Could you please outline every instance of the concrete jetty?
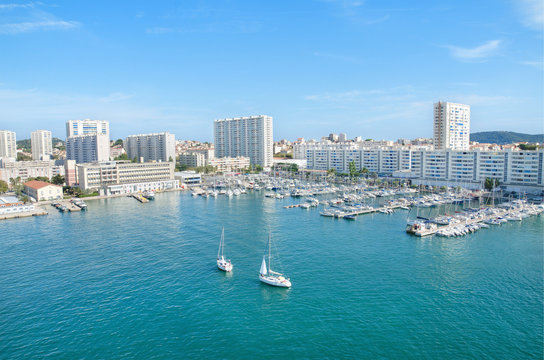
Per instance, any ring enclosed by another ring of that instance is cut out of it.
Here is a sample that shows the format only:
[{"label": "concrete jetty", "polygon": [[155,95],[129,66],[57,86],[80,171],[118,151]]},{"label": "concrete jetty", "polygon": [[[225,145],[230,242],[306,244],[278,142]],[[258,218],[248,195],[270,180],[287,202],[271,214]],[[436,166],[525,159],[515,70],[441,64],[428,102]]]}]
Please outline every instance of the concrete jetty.
[{"label": "concrete jetty", "polygon": [[132,197],[141,202],[141,203],[145,203],[149,202],[149,200],[145,198],[140,194],[131,194],[130,197]]}]

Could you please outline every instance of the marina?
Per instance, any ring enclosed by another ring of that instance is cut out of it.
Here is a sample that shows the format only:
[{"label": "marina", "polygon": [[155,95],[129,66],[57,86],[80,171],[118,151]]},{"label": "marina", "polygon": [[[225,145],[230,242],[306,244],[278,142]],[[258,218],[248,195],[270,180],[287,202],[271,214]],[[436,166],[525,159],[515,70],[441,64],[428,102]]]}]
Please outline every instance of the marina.
[{"label": "marina", "polygon": [[[318,214],[322,207],[283,209],[287,205],[306,202],[307,198],[287,197],[281,200],[266,198],[263,191],[249,191],[241,196],[193,197],[190,192],[156,193],[156,200],[141,207],[126,197],[87,201],[89,211],[29,218],[0,223],[0,231],[11,235],[0,243],[0,287],[4,295],[0,300],[7,326],[0,328],[0,335],[6,342],[2,353],[9,358],[41,358],[61,347],[73,357],[116,358],[136,353],[151,358],[158,354],[148,344],[162,344],[161,354],[180,354],[191,359],[203,356],[202,350],[223,353],[234,344],[243,347],[246,357],[262,355],[263,345],[252,334],[274,332],[276,327],[292,329],[278,338],[272,338],[266,349],[272,356],[286,356],[280,344],[312,338],[321,333],[319,349],[290,348],[289,357],[338,357],[343,351],[342,341],[350,333],[357,345],[348,353],[390,358],[402,358],[415,330],[420,342],[431,344],[412,351],[412,358],[497,357],[505,358],[538,357],[542,341],[542,216],[532,216],[459,237],[415,237],[405,232],[406,219],[413,214],[433,218],[447,206],[395,211],[391,214],[376,213],[358,217],[355,221],[326,219]],[[275,288],[259,281],[259,270],[270,230],[273,237],[273,254],[279,254],[282,265],[294,285],[290,288]],[[226,230],[227,255],[237,267],[231,272],[218,271],[215,259],[222,227]],[[50,329],[65,318],[67,322],[53,333]],[[484,347],[479,346],[482,336],[488,336]],[[22,346],[42,339],[39,346]],[[487,328],[498,329],[491,334],[481,332]],[[147,344],[137,349],[126,344]],[[70,237],[59,236],[59,231],[70,233]],[[222,325],[221,334],[216,332],[218,322]],[[241,226],[241,219],[254,226]],[[32,307],[19,305],[32,302]],[[124,221],[110,221],[122,217]]]}]

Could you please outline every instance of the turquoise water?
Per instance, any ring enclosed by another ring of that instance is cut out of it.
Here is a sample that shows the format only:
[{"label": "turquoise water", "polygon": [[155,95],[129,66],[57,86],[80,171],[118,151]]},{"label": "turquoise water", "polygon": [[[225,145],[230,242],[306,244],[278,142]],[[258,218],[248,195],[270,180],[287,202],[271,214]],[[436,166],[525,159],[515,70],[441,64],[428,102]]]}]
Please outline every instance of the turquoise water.
[{"label": "turquoise water", "polygon": [[[193,198],[187,193],[158,194],[155,201],[144,205],[130,198],[89,201],[88,213],[60,214],[50,207],[50,216],[0,221],[0,359],[104,359],[127,358],[150,359],[194,358],[236,359],[331,358],[364,358],[523,359],[543,357],[543,215],[456,238],[415,238],[403,232],[407,211],[361,216],[354,221],[319,217],[318,210],[286,209],[282,207],[299,200],[272,200],[253,193],[234,198]],[[282,266],[293,282],[292,290],[273,288],[258,282],[258,272],[269,229],[272,234]],[[222,225],[225,229],[226,253],[235,266],[232,275],[217,271],[215,261]]]}]

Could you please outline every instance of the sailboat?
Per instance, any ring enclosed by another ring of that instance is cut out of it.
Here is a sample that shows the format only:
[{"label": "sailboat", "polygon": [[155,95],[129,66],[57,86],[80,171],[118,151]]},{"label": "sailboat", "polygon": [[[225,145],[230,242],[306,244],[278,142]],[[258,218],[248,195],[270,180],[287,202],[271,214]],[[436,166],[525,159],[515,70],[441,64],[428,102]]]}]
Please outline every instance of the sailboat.
[{"label": "sailboat", "polygon": [[217,265],[219,269],[228,272],[232,271],[233,267],[233,266],[230,260],[226,260],[223,253],[224,251],[224,229],[223,227],[222,231],[220,243],[217,258]]},{"label": "sailboat", "polygon": [[[269,232],[267,251],[263,256],[260,272],[259,280],[262,282],[272,286],[291,288],[291,283],[289,278],[285,278],[282,274],[274,271],[270,269],[271,251],[271,236]],[[268,256],[268,267],[266,259]]]}]

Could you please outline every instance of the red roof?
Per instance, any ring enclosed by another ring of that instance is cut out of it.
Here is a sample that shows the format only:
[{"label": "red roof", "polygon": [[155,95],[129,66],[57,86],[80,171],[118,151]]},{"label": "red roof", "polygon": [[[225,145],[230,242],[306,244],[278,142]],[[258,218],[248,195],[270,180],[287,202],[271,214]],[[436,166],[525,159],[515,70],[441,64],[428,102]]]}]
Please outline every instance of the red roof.
[{"label": "red roof", "polygon": [[45,187],[50,185],[53,186],[59,186],[50,183],[36,180],[32,180],[25,183],[24,182],[24,186],[37,190]]}]

